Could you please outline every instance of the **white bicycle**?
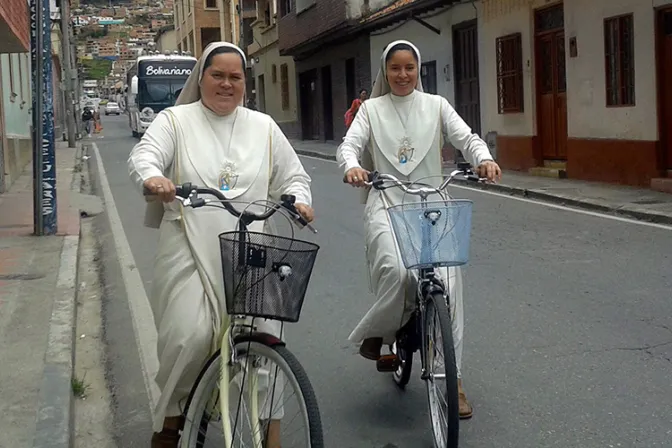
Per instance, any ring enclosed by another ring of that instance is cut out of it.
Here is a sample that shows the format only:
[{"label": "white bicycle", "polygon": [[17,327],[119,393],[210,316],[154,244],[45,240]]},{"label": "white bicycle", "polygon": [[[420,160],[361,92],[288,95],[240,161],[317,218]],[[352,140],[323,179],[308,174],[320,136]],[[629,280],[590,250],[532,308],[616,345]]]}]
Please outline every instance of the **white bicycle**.
[{"label": "white bicycle", "polygon": [[[181,436],[180,448],[224,447],[281,448],[297,447],[324,448],[323,433],[317,399],[305,370],[283,341],[266,330],[270,318],[283,330],[284,323],[298,321],[319,246],[310,242],[268,234],[249,231],[247,227],[253,222],[267,220],[280,210],[301,225],[310,227],[294,208],[294,196],[283,195],[280,203],[267,206],[266,212],[259,214],[237,210],[219,190],[199,187],[186,183],[176,187],[176,198],[186,207],[218,206],[238,218],[238,230],[219,234],[228,319],[224,319],[219,349],[207,362],[201,371],[187,401],[184,413],[185,423]],[[303,424],[303,429],[291,431],[293,422]],[[284,400],[296,395],[296,402],[287,404]],[[295,411],[297,416],[288,419],[289,411]],[[201,198],[201,193],[215,198]]]}]

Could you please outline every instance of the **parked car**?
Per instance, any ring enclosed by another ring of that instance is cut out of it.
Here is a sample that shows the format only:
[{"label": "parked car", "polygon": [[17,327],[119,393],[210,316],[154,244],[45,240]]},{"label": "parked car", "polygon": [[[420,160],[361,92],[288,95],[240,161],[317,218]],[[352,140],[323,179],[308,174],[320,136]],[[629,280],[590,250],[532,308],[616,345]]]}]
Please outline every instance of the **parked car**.
[{"label": "parked car", "polygon": [[114,102],[108,102],[105,106],[105,115],[109,115],[112,114],[116,115],[120,115],[121,111],[119,106],[118,103]]}]

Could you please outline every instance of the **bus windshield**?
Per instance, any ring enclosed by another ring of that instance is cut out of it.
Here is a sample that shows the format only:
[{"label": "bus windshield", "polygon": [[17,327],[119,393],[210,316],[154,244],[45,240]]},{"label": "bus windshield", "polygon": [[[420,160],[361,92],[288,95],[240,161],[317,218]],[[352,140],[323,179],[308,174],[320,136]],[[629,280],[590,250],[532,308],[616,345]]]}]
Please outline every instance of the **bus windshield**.
[{"label": "bus windshield", "polygon": [[187,79],[163,79],[151,80],[143,79],[138,79],[138,104],[143,106],[148,105],[153,105],[170,106],[174,105]]}]

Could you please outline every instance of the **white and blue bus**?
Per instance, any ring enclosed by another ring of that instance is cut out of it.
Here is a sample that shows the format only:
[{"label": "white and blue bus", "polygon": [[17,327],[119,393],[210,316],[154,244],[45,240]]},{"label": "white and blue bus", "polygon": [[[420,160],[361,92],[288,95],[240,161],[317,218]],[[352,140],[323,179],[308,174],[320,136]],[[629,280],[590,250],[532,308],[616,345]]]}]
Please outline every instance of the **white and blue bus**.
[{"label": "white and blue bus", "polygon": [[127,90],[126,107],[129,118],[129,124],[134,137],[139,137],[144,133],[159,112],[174,105],[197,61],[193,56],[173,54],[152,54],[138,57],[135,64],[130,68],[127,74]]}]

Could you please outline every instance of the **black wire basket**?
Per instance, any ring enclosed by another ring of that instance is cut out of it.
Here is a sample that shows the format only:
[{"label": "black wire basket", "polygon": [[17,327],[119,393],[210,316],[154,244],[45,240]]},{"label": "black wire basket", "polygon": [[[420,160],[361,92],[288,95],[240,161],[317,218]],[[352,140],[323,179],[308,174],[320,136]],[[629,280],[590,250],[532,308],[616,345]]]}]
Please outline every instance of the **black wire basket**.
[{"label": "black wire basket", "polygon": [[316,244],[296,239],[262,233],[246,231],[236,231],[219,234],[227,312],[230,315],[241,315],[265,318],[288,322],[298,322],[306,293],[319,248]]}]

